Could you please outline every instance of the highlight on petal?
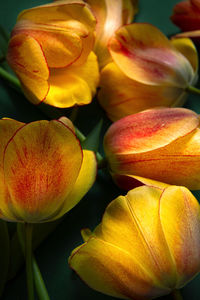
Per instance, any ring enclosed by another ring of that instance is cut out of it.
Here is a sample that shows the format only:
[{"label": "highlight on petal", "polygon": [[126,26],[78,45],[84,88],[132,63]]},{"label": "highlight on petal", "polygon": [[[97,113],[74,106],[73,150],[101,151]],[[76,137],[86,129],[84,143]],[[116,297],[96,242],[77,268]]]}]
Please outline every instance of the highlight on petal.
[{"label": "highlight on petal", "polygon": [[122,155],[127,154],[138,154],[157,149],[165,146],[179,138],[182,137],[196,129],[199,125],[199,116],[194,112],[190,110],[182,108],[162,108],[149,110],[133,115],[128,116],[112,124],[108,130],[104,138],[104,148],[107,156],[112,159],[112,154]]},{"label": "highlight on petal", "polygon": [[79,143],[73,132],[67,127],[60,122],[56,121],[37,121],[26,125],[19,129],[16,133],[10,140],[4,152],[4,172],[5,180],[8,190],[10,198],[6,200],[9,208],[18,219],[27,222],[44,222],[50,218],[53,218],[62,208],[63,202],[72,189],[77,178],[82,164],[82,151]]},{"label": "highlight on petal", "polygon": [[8,62],[13,69],[19,77],[23,86],[31,96],[32,103],[38,103],[38,100],[43,100],[46,96],[48,92],[49,88],[48,80],[49,76],[49,70],[45,59],[44,54],[38,42],[33,38],[24,34],[19,34],[12,37],[10,41],[8,50],[7,57]]},{"label": "highlight on petal", "polygon": [[64,108],[73,106],[77,104],[80,105],[89,104],[92,100],[92,98],[96,90],[99,78],[99,73],[97,59],[95,53],[91,52],[85,64],[78,66],[73,65],[67,68],[59,69],[55,69],[51,71],[51,75],[49,81],[50,89],[47,96],[44,101],[44,103],[57,107]]},{"label": "highlight on petal", "polygon": [[110,38],[117,29],[123,25],[131,22],[134,16],[137,11],[137,1],[127,0],[117,0],[119,1],[111,0],[85,0],[90,6],[97,20],[96,33],[96,39],[95,46],[94,50],[98,57],[100,68],[101,68],[111,61],[111,57],[107,48],[108,42]]},{"label": "highlight on petal", "polygon": [[74,207],[84,196],[87,193],[94,183],[96,178],[97,170],[97,164],[96,157],[93,151],[83,150],[83,159],[80,171],[76,181],[71,191],[68,195],[64,201],[63,207],[62,208],[60,212],[55,218],[56,219],[60,217]]},{"label": "highlight on petal", "polygon": [[154,107],[169,107],[180,106],[184,103],[185,95],[182,89],[179,89],[173,86],[160,85],[148,85],[131,79],[126,76],[119,68],[115,63],[110,63],[101,71],[100,84],[100,90],[98,94],[98,99],[100,104],[104,109],[111,120],[115,121],[129,115]]},{"label": "highlight on petal", "polygon": [[115,36],[112,37],[109,43],[109,49],[114,61],[125,75],[130,78],[145,84],[158,85],[162,83],[176,87],[183,88],[187,86],[188,82],[191,82],[194,76],[194,72],[191,65],[185,57],[175,49],[167,38],[155,27],[149,24],[144,24],[137,23],[123,26],[115,32]]}]

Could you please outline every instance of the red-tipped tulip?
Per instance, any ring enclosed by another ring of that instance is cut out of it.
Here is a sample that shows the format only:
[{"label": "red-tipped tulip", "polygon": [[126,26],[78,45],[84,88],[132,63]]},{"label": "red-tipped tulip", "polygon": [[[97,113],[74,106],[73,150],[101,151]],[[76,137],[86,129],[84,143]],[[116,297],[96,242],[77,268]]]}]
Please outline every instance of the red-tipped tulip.
[{"label": "red-tipped tulip", "polygon": [[75,135],[72,125],[69,120],[65,118],[60,120],[48,121],[38,121],[26,124],[10,119],[4,119],[0,120],[1,143],[0,148],[1,159],[0,164],[0,191],[1,195],[0,210],[0,218],[10,221],[33,223],[51,221],[60,217],[77,204],[90,188],[95,181],[96,171],[96,161],[94,153],[91,151],[82,150],[79,142]]},{"label": "red-tipped tulip", "polygon": [[120,196],[109,204],[104,214],[102,221],[92,234],[88,235],[88,231],[83,234],[86,238],[85,243],[74,250],[69,259],[69,263],[72,269],[92,288],[98,291],[117,298],[141,300],[153,299],[168,294],[173,290],[181,288],[197,274],[200,270],[200,206],[190,191],[183,187],[174,186],[170,186],[164,189],[152,187],[143,186],[130,191],[126,196]]},{"label": "red-tipped tulip", "polygon": [[[155,180],[169,184],[183,185],[193,190],[200,189],[200,142],[199,115],[190,110],[181,108],[163,108],[149,110],[136,114],[128,116],[112,124],[105,135],[104,142],[104,148],[113,178],[123,188],[128,189],[135,187],[136,181],[141,181],[145,183],[147,179]],[[138,176],[143,178],[136,178]]]},{"label": "red-tipped tulip", "polygon": [[185,100],[187,86],[196,84],[197,76],[198,58],[196,50],[191,40],[187,39],[175,39],[170,41],[155,27],[149,24],[144,24],[136,23],[121,27],[110,40],[109,44],[109,48],[113,61],[107,65],[103,69],[101,73],[99,100],[111,120],[115,121],[125,116],[147,109],[160,106],[167,107],[179,106],[183,104]]}]

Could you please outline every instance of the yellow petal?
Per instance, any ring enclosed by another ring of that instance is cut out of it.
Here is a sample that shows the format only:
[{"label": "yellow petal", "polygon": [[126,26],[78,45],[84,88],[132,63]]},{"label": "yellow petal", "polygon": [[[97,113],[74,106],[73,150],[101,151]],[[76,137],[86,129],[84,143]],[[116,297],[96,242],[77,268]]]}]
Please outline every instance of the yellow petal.
[{"label": "yellow petal", "polygon": [[49,86],[47,81],[49,76],[49,72],[47,64],[45,59],[44,54],[40,46],[37,41],[33,38],[24,34],[19,34],[12,37],[9,44],[7,58],[8,62],[13,69],[19,77],[20,80],[25,91],[29,96],[30,100],[34,103],[38,103],[39,101],[43,100],[48,92]]},{"label": "yellow petal", "polygon": [[148,299],[153,296],[157,296],[168,293],[168,289],[155,288],[153,285],[154,283],[151,277],[143,268],[143,267],[134,262],[134,258],[121,248],[97,238],[89,238],[89,241],[76,249],[72,254],[69,260],[70,267],[80,276],[89,287],[108,295],[124,299]]},{"label": "yellow petal", "polygon": [[56,121],[38,121],[26,125],[17,131],[6,147],[4,158],[4,174],[10,197],[8,204],[10,208],[19,219],[28,222],[40,222],[47,221],[57,215],[62,207],[64,201],[74,185],[79,173],[82,162],[82,152],[78,141],[72,131],[60,122]]},{"label": "yellow petal", "polygon": [[181,287],[199,271],[200,267],[200,256],[199,252],[200,246],[200,210],[199,205],[197,201],[193,195],[184,187],[177,187],[173,186],[167,188],[164,192],[161,198],[160,203],[160,216],[163,229],[171,254],[176,264],[177,271],[179,276],[179,280],[176,287],[179,288]]},{"label": "yellow petal", "polygon": [[73,106],[77,104],[80,105],[88,104],[91,102],[97,86],[99,77],[98,66],[96,57],[94,53],[91,53],[88,57],[86,63],[80,66],[75,66],[73,65],[67,68],[62,69],[52,70],[51,75],[49,79],[50,89],[44,103],[58,107],[64,108]]},{"label": "yellow petal", "polygon": [[58,215],[57,214],[56,219],[60,217],[74,207],[84,196],[87,193],[94,183],[96,178],[97,168],[96,156],[95,156],[94,152],[86,150],[83,150],[83,159],[80,171],[77,179],[74,185],[72,190],[67,197],[64,202],[62,209]]},{"label": "yellow petal", "polygon": [[[60,2],[48,4],[23,11],[18,18],[18,27],[20,22],[22,23],[28,21],[33,23],[29,30],[33,30],[31,34],[39,36],[39,40],[44,48],[45,55],[47,56],[48,64],[52,67],[61,67],[68,65],[76,60],[81,64],[85,61],[93,46],[94,42],[94,32],[96,21],[90,10],[83,1],[60,1]],[[33,31],[36,26],[37,32]],[[46,34],[47,40],[45,37]]]},{"label": "yellow petal", "polygon": [[145,270],[161,285],[168,287],[174,287],[176,280],[176,276],[175,267],[170,255],[162,230],[159,218],[159,200],[162,193],[163,189],[151,187],[143,186],[129,192],[126,197],[119,197],[113,201],[111,203],[107,208],[102,220],[101,227],[97,230],[96,235],[105,241],[123,249],[125,251],[129,253],[139,265],[142,265]]},{"label": "yellow petal", "polygon": [[172,45],[181,53],[185,56],[190,63],[193,68],[194,71],[197,72],[198,66],[198,54],[194,44],[189,38],[181,38],[177,39],[175,38],[171,40]]},{"label": "yellow petal", "polygon": [[167,107],[180,106],[183,104],[183,100],[181,96],[184,94],[183,90],[175,87],[162,85],[149,85],[138,82],[127,77],[119,68],[115,63],[110,63],[101,71],[100,90],[98,97],[100,103],[105,110],[111,120],[115,121],[124,117],[150,108],[159,107]]},{"label": "yellow petal", "polygon": [[156,85],[160,85],[161,83],[178,87],[183,88],[187,86],[188,82],[191,82],[194,76],[194,72],[188,60],[172,46],[170,42],[157,28],[149,24],[142,24],[137,23],[124,26],[115,32],[115,36],[111,39],[109,47],[113,60],[124,73],[130,78],[146,84]]}]

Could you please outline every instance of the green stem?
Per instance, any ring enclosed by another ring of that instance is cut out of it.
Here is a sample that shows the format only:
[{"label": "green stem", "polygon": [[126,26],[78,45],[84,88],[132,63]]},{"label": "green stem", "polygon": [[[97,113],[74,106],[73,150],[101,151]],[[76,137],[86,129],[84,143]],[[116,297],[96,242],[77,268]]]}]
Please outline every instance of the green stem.
[{"label": "green stem", "polygon": [[183,298],[181,294],[180,290],[174,290],[172,293],[173,299],[176,300],[183,300]]},{"label": "green stem", "polygon": [[188,86],[186,89],[187,92],[195,94],[200,94],[200,89],[197,88],[192,86]]},{"label": "green stem", "polygon": [[72,108],[72,111],[70,115],[69,119],[74,123],[77,118],[78,112],[79,107],[77,106],[76,106]]},{"label": "green stem", "polygon": [[[37,293],[38,296],[40,300],[50,300],[45,284],[35,258],[33,253],[32,257],[33,271],[34,280]],[[23,236],[24,231],[21,223],[18,223],[17,228],[18,237],[21,245],[22,251],[24,254],[25,256],[25,251],[24,234]]]},{"label": "green stem", "polygon": [[14,76],[5,70],[1,67],[0,68],[0,77],[5,80],[9,82],[16,90],[21,91],[21,87],[20,82],[16,77],[17,76]]},{"label": "green stem", "polygon": [[27,284],[28,294],[28,300],[34,300],[34,288],[33,275],[33,271],[32,252],[32,237],[33,225],[28,223],[25,223],[25,249],[26,267]]},{"label": "green stem", "polygon": [[41,274],[40,270],[34,257],[33,258],[33,267],[34,279],[37,293],[40,300],[50,300],[46,287]]}]

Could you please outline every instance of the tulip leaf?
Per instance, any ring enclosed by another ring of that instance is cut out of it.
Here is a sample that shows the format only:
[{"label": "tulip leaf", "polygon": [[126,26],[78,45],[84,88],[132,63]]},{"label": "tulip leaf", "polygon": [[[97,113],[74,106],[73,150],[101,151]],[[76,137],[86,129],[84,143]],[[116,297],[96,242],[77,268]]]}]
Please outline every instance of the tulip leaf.
[{"label": "tulip leaf", "polygon": [[9,243],[10,243],[9,239],[9,235],[7,225],[5,221],[1,220],[0,221],[0,241],[1,245],[0,260],[0,297],[3,291],[6,281],[8,272],[9,264],[9,251],[10,247]]},{"label": "tulip leaf", "polygon": [[[24,260],[24,256],[22,251],[20,242],[18,237],[18,233],[16,232],[13,236],[11,241],[10,250],[10,266],[8,274],[8,280],[13,279],[23,264]],[[34,225],[33,238],[33,250],[37,248],[41,243],[46,238],[53,232],[58,225],[62,222],[63,218],[61,218],[57,220],[52,222],[37,224]]]},{"label": "tulip leaf", "polygon": [[103,123],[103,122],[102,118],[92,130],[86,138],[82,143],[82,145],[83,149],[90,150],[96,152],[98,151],[99,145],[100,135]]}]

